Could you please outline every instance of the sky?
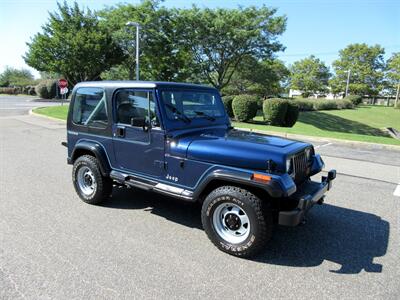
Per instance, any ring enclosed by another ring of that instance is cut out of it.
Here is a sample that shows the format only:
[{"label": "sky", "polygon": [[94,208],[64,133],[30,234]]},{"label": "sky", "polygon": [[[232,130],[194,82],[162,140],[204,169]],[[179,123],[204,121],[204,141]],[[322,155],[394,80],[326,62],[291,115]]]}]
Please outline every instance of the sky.
[{"label": "sky", "polygon": [[[263,4],[278,9],[277,15],[286,15],[288,19],[286,32],[279,39],[286,48],[284,52],[278,53],[278,57],[288,65],[312,54],[324,61],[327,65],[331,65],[332,61],[338,58],[338,51],[351,43],[366,43],[370,45],[379,44],[385,48],[385,59],[389,58],[392,53],[400,51],[400,0],[272,0],[268,1],[260,0],[204,0],[200,1],[184,0],[167,0],[162,4],[168,7],[190,7],[193,3],[200,7],[214,7],[232,8],[252,5],[259,6]],[[39,31],[48,18],[48,12],[56,10],[56,1],[50,0],[0,0],[0,73],[6,66],[31,69],[36,77],[40,76],[38,72],[28,67],[22,58],[27,49],[26,43]],[[95,10],[121,3],[137,3],[141,1],[101,0],[76,0],[81,6]]]}]

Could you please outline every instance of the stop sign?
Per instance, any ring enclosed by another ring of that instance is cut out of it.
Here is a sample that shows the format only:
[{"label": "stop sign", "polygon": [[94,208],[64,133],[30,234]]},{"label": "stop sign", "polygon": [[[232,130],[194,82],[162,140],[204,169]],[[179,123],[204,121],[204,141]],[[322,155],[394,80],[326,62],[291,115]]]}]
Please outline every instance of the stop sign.
[{"label": "stop sign", "polygon": [[58,81],[58,85],[60,88],[64,88],[68,87],[68,81],[64,79],[59,79]]}]

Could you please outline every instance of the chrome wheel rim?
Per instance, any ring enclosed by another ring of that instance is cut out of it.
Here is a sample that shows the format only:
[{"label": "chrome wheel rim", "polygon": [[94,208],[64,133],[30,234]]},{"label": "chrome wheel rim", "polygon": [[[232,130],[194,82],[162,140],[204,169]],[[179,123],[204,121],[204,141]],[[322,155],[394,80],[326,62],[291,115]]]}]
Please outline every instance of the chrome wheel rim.
[{"label": "chrome wheel rim", "polygon": [[78,186],[80,190],[85,196],[89,196],[93,194],[96,191],[97,185],[94,175],[90,168],[86,167],[80,167],[77,173],[77,178]]},{"label": "chrome wheel rim", "polygon": [[213,225],[216,232],[222,239],[232,244],[238,244],[244,242],[248,238],[250,231],[250,221],[245,211],[239,206],[233,203],[229,202],[220,204],[214,211],[212,218]]}]

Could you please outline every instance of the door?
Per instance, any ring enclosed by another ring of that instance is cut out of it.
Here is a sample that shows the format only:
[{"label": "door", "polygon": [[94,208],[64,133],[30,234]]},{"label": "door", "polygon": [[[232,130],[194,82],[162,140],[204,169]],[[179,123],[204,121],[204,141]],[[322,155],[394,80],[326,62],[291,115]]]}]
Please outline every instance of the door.
[{"label": "door", "polygon": [[122,171],[126,171],[130,173],[139,173],[152,176],[161,176],[164,166],[164,133],[161,129],[158,120],[153,90],[133,89],[128,89],[120,89],[114,94],[113,101],[114,118],[113,129],[113,143],[116,165]]}]

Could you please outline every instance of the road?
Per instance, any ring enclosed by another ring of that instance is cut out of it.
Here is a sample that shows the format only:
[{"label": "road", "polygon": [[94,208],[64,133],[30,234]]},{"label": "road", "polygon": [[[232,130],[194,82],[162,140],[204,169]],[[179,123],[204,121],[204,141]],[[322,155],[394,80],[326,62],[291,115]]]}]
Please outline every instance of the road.
[{"label": "road", "polygon": [[29,112],[29,110],[35,107],[50,106],[56,105],[60,105],[60,103],[55,103],[39,100],[37,96],[6,96],[0,95],[0,117],[8,116],[25,115]]},{"label": "road", "polygon": [[316,143],[317,151],[323,153],[327,166],[338,169],[339,174],[333,188],[327,195],[325,204],[312,209],[305,225],[294,228],[277,227],[270,243],[259,257],[249,260],[232,257],[217,250],[202,231],[198,206],[181,203],[165,197],[133,189],[118,188],[114,190],[112,198],[102,206],[90,206],[78,200],[71,183],[71,166],[66,164],[66,149],[59,144],[66,136],[64,123],[21,114],[0,116],[0,299],[143,299],[161,298],[166,299],[265,299],[269,298],[308,299],[400,299],[400,198],[393,194],[400,180],[400,152],[375,148],[357,148],[339,144]]}]

